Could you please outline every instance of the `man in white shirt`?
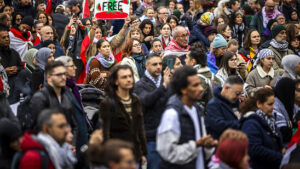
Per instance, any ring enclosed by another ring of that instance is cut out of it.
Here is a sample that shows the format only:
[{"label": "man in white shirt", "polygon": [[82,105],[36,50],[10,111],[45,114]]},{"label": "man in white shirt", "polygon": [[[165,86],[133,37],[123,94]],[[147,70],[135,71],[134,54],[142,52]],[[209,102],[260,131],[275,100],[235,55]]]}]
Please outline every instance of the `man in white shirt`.
[{"label": "man in white shirt", "polygon": [[191,67],[187,66],[178,69],[174,74],[171,81],[171,86],[176,94],[171,97],[168,102],[167,107],[162,117],[157,133],[157,150],[162,158],[160,169],[178,168],[183,169],[204,169],[205,167],[203,148],[207,147],[207,148],[215,146],[218,140],[214,140],[210,135],[206,135],[204,120],[202,115],[203,111],[195,102],[201,98],[203,89],[201,85],[201,80],[197,75],[197,71]]}]

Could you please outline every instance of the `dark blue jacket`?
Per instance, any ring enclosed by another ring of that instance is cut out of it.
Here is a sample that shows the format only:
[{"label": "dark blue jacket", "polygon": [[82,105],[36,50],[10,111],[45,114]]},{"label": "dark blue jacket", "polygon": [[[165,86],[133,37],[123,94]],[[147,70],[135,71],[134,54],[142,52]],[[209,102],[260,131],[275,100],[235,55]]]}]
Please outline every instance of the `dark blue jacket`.
[{"label": "dark blue jacket", "polygon": [[[56,39],[55,41],[56,51],[54,54],[54,57],[57,58],[57,57],[65,55],[64,52],[59,43]],[[33,48],[38,49],[42,48],[43,45],[41,44],[43,43],[41,40],[41,43],[35,46],[33,46]]]},{"label": "dark blue jacket", "polygon": [[278,169],[280,165],[283,156],[281,152],[283,146],[282,145],[282,138],[276,136],[271,133],[271,130],[267,124],[265,120],[264,120],[256,114],[254,113],[249,116],[241,119],[242,127],[242,131],[247,134],[249,141],[249,146],[250,164],[253,169]]},{"label": "dark blue jacket", "polygon": [[201,42],[204,44],[206,45],[204,46],[210,46],[210,42],[209,41],[203,33],[202,33],[204,29],[204,27],[199,25],[200,24],[195,24],[193,27],[192,31],[191,32],[189,40],[189,44],[193,44],[192,43],[200,41]]},{"label": "dark blue jacket", "polygon": [[144,76],[135,84],[134,91],[134,93],[140,98],[143,106],[144,119],[144,123],[146,132],[147,141],[155,141],[156,137],[157,129],[159,125],[161,117],[166,107],[167,102],[172,93],[170,88],[166,88],[162,85],[163,81],[163,79],[160,86],[158,89],[155,85],[148,77]]},{"label": "dark blue jacket", "polygon": [[206,125],[208,133],[212,135],[213,139],[214,138],[218,140],[223,131],[229,128],[235,129],[239,129],[240,127],[240,123],[233,111],[233,108],[237,107],[237,109],[239,104],[238,102],[234,104],[231,103],[224,97],[221,94],[222,87],[215,87],[213,91],[215,97],[210,100],[207,105],[206,108],[207,115],[206,116]]}]

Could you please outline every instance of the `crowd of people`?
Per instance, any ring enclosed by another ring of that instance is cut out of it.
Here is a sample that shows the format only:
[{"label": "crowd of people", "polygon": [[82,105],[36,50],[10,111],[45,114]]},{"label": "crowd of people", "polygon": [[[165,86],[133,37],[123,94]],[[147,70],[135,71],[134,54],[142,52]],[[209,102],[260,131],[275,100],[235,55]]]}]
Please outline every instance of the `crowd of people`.
[{"label": "crowd of people", "polygon": [[[96,2],[92,0],[0,0],[0,169],[7,169],[178,169],[300,169],[300,2],[293,0],[130,0],[130,9],[127,19],[98,19],[94,17]],[[90,17],[84,11],[83,6],[88,1]]]}]

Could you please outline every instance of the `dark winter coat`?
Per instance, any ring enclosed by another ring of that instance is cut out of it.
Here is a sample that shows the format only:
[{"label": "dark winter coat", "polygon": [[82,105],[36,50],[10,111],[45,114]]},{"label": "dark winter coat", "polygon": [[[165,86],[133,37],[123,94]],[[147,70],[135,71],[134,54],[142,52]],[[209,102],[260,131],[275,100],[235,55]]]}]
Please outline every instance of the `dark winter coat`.
[{"label": "dark winter coat", "polygon": [[167,103],[169,97],[171,96],[172,92],[170,88],[166,88],[162,85],[163,81],[162,79],[161,84],[159,88],[157,88],[153,82],[147,77],[143,76],[135,85],[134,89],[134,93],[138,95],[141,100],[143,107],[144,118],[145,128],[147,139],[147,141],[155,141],[156,139],[156,135],[157,129],[159,125],[161,117],[166,107],[166,103]]},{"label": "dark winter coat", "polygon": [[241,128],[243,132],[247,134],[249,141],[249,146],[250,164],[253,169],[278,169],[280,165],[283,156],[281,152],[282,148],[282,138],[277,136],[273,135],[266,121],[256,114],[254,113],[250,115],[241,119],[242,126]]},{"label": "dark winter coat", "polygon": [[39,91],[34,94],[29,104],[29,106],[32,111],[34,119],[34,122],[33,127],[34,125],[35,127],[38,116],[41,112],[43,110],[49,108],[57,108],[63,112],[72,128],[75,128],[76,123],[73,119],[73,113],[74,115],[73,108],[71,98],[67,95],[66,90],[65,88],[62,88],[61,95],[61,104],[59,101],[54,90],[50,85],[46,84],[45,85],[42,89],[42,91]]},{"label": "dark winter coat", "polygon": [[235,129],[239,129],[240,127],[240,123],[237,117],[234,113],[233,108],[238,108],[239,103],[238,102],[234,104],[230,103],[226,98],[221,95],[221,92],[222,88],[220,87],[216,87],[213,91],[215,97],[211,99],[208,103],[206,107],[206,125],[208,133],[212,135],[213,138],[218,139],[223,132],[224,131],[229,128]]},{"label": "dark winter coat", "polygon": [[18,67],[18,71],[16,74],[9,76],[8,77],[8,83],[10,87],[10,95],[8,98],[9,103],[12,104],[17,102],[18,101],[18,97],[14,95],[16,87],[16,80],[19,73],[23,68],[23,64],[22,66],[20,55],[14,49],[10,48],[6,49],[2,47],[0,47],[0,58],[1,58],[0,62],[4,68],[15,66]]},{"label": "dark winter coat", "polygon": [[54,26],[59,37],[59,41],[60,40],[64,32],[65,27],[69,22],[69,18],[63,14],[59,13],[56,13],[52,14],[53,19],[53,23],[55,23],[55,26]]},{"label": "dark winter coat", "polygon": [[24,6],[21,4],[19,4],[15,9],[15,13],[23,13],[24,16],[32,16],[30,17],[35,18],[36,14],[35,8],[31,5]]},{"label": "dark winter coat", "polygon": [[138,97],[134,95],[131,96],[132,100],[132,111],[131,115],[127,113],[124,106],[117,95],[112,98],[114,103],[114,113],[111,112],[111,104],[108,98],[106,98],[101,102],[100,107],[100,116],[103,121],[103,132],[104,142],[111,138],[124,140],[133,143],[134,147],[134,152],[136,161],[140,161],[142,156],[147,154],[147,150],[146,139],[145,135],[143,114],[142,109],[142,105]]},{"label": "dark winter coat", "polygon": [[262,10],[258,11],[256,15],[255,14],[253,18],[252,16],[252,19],[250,23],[250,29],[256,29],[261,35],[264,31],[263,20],[262,11],[260,11]]},{"label": "dark winter coat", "polygon": [[192,31],[191,32],[189,40],[189,44],[193,44],[192,43],[200,41],[201,42],[204,44],[206,45],[204,46],[210,46],[210,42],[209,41],[203,33],[202,33],[205,27],[202,26],[198,24],[195,24],[193,27]]}]

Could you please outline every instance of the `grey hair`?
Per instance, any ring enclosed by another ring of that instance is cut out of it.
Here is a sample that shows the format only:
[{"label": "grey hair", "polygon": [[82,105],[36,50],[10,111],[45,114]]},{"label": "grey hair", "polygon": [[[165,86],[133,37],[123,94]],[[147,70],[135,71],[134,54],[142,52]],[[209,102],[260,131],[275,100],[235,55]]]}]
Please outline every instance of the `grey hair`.
[{"label": "grey hair", "polygon": [[37,129],[39,132],[42,131],[44,125],[52,126],[53,124],[52,117],[51,119],[52,115],[57,114],[64,114],[62,113],[57,109],[44,109],[39,115],[37,121]]},{"label": "grey hair", "polygon": [[172,32],[172,36],[173,38],[177,36],[178,35],[178,31],[181,29],[187,30],[186,29],[186,28],[182,26],[176,26]]},{"label": "grey hair", "polygon": [[69,62],[74,60],[69,56],[61,56],[57,58],[56,57],[55,61],[61,61],[64,65],[65,66],[67,67]]}]

